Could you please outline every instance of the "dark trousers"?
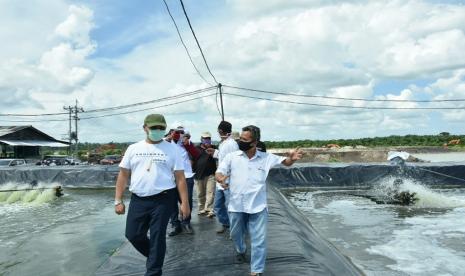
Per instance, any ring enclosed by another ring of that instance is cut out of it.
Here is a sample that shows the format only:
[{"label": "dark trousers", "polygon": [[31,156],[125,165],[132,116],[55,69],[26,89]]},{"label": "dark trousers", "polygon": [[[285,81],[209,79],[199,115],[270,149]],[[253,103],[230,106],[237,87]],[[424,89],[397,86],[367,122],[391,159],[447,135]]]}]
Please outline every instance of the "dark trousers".
[{"label": "dark trousers", "polygon": [[[170,215],[172,214],[174,208],[177,203],[176,201],[177,189],[170,189],[154,196],[142,197],[132,194],[127,216],[126,229],[126,237],[139,252],[147,258],[146,265],[146,276],[155,276],[162,275],[162,270],[166,249],[166,231]],[[150,238],[147,237],[148,230],[150,230]]]},{"label": "dark trousers", "polygon": [[[176,204],[173,213],[172,213],[170,218],[171,224],[173,228],[180,227],[182,223],[183,224],[190,224],[191,216],[185,219],[181,220],[179,220],[179,211],[178,204]],[[190,209],[191,213],[192,212],[193,204],[193,196],[194,178],[192,177],[190,178],[186,178],[187,187],[188,193],[188,198]],[[181,202],[180,198],[178,193],[176,193],[178,203],[179,202]]]}]

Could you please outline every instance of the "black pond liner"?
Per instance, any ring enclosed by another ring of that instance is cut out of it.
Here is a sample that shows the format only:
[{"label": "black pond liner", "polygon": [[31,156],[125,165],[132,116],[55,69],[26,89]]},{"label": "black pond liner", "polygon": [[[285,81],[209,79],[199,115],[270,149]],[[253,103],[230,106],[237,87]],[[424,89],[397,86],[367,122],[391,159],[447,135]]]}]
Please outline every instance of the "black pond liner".
[{"label": "black pond liner", "polygon": [[28,166],[0,168],[0,185],[10,182],[20,184],[28,184],[34,181],[41,183],[60,183],[61,186],[68,187],[93,187],[97,188],[106,187],[114,187],[119,170],[118,166],[99,166],[101,165],[89,166],[80,165],[74,166],[40,166],[28,165]]},{"label": "black pond liner", "polygon": [[[310,164],[297,164],[290,168],[280,167],[271,170],[268,179],[268,203],[269,207],[268,250],[265,275],[364,275],[361,271],[345,256],[315,231],[310,222],[282,193],[282,189],[310,187],[318,189],[346,187],[350,188],[369,187],[384,177],[393,176],[411,177],[429,185],[440,185],[465,186],[465,167],[465,163],[442,163],[410,164],[403,170],[387,164]],[[167,252],[163,269],[163,275],[187,275],[191,276],[210,275],[247,275],[249,271],[249,264],[235,264],[234,253],[232,242],[226,235],[215,234],[216,221],[203,217],[199,218],[194,213],[192,223],[195,234],[167,237]],[[64,187],[98,187],[113,185],[119,169],[115,166],[78,166],[72,167],[37,168],[28,167],[0,170],[0,185],[7,182],[28,183],[34,180],[41,182],[58,182]],[[100,276],[119,275],[143,275],[145,271],[145,259],[126,241],[95,273]]]},{"label": "black pond liner", "polygon": [[380,180],[386,177],[396,177],[407,178],[419,181],[425,185],[454,186],[465,187],[465,163],[449,162],[441,163],[409,163],[403,169],[397,166],[381,163],[376,163],[326,164],[300,163],[288,168],[281,167],[271,170],[267,179],[269,183],[278,188],[296,188],[303,187],[326,188],[347,188],[370,187],[376,184]]}]

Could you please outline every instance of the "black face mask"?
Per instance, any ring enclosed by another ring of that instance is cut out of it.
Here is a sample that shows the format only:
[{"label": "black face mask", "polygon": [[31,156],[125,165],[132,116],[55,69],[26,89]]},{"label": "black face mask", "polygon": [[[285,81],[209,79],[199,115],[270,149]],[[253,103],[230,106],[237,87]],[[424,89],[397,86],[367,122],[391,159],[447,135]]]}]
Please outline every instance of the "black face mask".
[{"label": "black face mask", "polygon": [[238,143],[239,149],[242,151],[247,151],[252,148],[252,145],[251,145],[253,142],[254,141],[246,142],[239,140]]}]

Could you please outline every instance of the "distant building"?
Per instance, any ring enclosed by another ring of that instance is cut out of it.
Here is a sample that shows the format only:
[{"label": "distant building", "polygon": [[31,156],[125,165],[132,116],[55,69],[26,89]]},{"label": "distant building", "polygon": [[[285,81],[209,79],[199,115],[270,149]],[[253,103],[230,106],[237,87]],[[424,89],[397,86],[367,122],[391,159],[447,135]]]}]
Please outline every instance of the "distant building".
[{"label": "distant building", "polygon": [[70,143],[58,140],[31,126],[0,126],[0,158],[35,158],[40,157],[40,147],[68,147]]}]

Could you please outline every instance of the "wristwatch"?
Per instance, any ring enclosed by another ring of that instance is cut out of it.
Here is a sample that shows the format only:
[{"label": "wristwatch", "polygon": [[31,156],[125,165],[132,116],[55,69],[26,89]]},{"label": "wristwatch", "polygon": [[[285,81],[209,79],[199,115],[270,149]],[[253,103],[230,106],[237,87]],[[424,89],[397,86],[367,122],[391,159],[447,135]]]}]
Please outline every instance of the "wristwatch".
[{"label": "wristwatch", "polygon": [[124,204],[122,200],[115,200],[114,202],[114,206],[116,206],[120,204],[121,204],[125,205]]}]

